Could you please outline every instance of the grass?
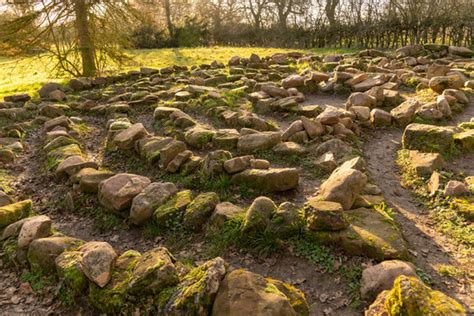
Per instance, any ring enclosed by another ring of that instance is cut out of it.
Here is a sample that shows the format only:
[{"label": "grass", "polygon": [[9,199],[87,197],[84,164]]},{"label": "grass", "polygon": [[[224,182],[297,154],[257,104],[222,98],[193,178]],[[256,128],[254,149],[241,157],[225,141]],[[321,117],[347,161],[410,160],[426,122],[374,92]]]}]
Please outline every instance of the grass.
[{"label": "grass", "polygon": [[23,282],[28,282],[34,292],[39,292],[45,288],[51,286],[55,284],[55,281],[53,277],[49,276],[43,276],[43,275],[31,272],[24,272],[20,277],[20,281]]},{"label": "grass", "polygon": [[[244,57],[249,57],[251,53],[255,53],[261,56],[266,56],[281,52],[297,51],[306,52],[313,52],[317,54],[329,54],[351,52],[355,50],[335,49],[316,49],[303,51],[295,49],[247,47],[226,47],[217,46],[213,47],[183,48],[154,49],[140,50],[130,50],[126,51],[127,55],[131,58],[128,63],[120,67],[113,65],[106,72],[113,73],[120,71],[126,71],[143,67],[147,67],[158,68],[173,65],[184,65],[188,66],[209,63],[215,60],[219,62],[227,63],[232,56],[238,55]],[[36,92],[44,83],[53,81],[58,82],[65,82],[70,76],[63,73],[58,73],[53,69],[54,63],[50,55],[43,54],[34,56],[16,57],[13,58],[0,56],[0,101],[4,96],[19,93],[28,93],[34,96],[37,96]]]}]

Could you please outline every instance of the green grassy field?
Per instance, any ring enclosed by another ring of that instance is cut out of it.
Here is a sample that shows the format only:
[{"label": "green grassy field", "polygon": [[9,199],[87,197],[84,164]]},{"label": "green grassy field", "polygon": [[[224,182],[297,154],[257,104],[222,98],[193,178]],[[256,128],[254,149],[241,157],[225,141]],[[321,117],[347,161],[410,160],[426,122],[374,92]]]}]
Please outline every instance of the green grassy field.
[{"label": "green grassy field", "polygon": [[[226,63],[232,56],[236,55],[247,57],[253,52],[261,56],[267,56],[278,52],[299,51],[303,50],[272,48],[228,47],[202,47],[200,48],[182,48],[166,49],[132,50],[126,52],[132,59],[124,65],[112,67],[108,70],[110,73],[137,69],[142,66],[158,68],[175,64],[180,65],[198,65],[204,63],[209,63],[215,60]],[[56,73],[53,69],[54,64],[49,55],[34,56],[10,58],[0,56],[0,101],[4,96],[19,93],[27,93],[34,95],[41,85],[47,82],[54,81],[60,82],[69,79],[68,75]],[[310,51],[322,54],[349,52],[348,50],[328,49],[315,49]]]}]

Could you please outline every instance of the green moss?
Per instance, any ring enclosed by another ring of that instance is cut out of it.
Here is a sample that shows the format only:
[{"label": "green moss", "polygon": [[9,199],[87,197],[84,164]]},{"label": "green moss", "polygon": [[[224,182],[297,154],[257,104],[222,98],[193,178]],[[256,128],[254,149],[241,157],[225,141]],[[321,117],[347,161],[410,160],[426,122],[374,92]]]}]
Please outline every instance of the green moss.
[{"label": "green moss", "polygon": [[56,259],[56,266],[59,277],[63,279],[65,283],[70,289],[72,294],[78,295],[82,295],[87,288],[88,282],[87,278],[82,271],[80,264],[80,261],[82,257],[82,253],[75,251],[67,251],[62,254]]},{"label": "green moss", "polygon": [[173,197],[164,204],[156,209],[153,216],[155,223],[161,228],[177,228],[180,224],[182,220],[182,217],[187,206],[191,203],[192,199],[192,192],[189,190],[185,190],[179,192]]},{"label": "green moss", "polygon": [[83,154],[80,148],[77,144],[71,144],[69,145],[57,148],[47,153],[47,159],[46,166],[47,170],[53,170],[65,159],[71,156],[83,156]]},{"label": "green moss", "polygon": [[421,282],[419,279],[413,277],[401,276],[395,280],[393,288],[388,293],[384,305],[390,316],[391,315],[405,315],[409,316],[414,315],[464,315],[465,312],[461,305],[441,292],[432,290]]},{"label": "green moss", "polygon": [[0,228],[5,227],[21,219],[28,216],[32,210],[32,200],[25,200],[20,202],[19,202],[0,207]]}]

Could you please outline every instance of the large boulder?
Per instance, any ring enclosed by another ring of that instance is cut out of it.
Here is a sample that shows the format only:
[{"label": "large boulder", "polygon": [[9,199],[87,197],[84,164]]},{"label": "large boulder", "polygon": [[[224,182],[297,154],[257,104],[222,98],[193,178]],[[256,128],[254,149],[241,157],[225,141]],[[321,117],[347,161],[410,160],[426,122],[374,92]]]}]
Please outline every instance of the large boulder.
[{"label": "large boulder", "polygon": [[368,301],[373,301],[378,294],[385,290],[390,290],[393,286],[395,279],[401,275],[417,277],[415,268],[411,263],[399,260],[387,260],[373,266],[365,268],[362,273],[361,284],[361,288],[360,290],[362,298]]},{"label": "large boulder", "polygon": [[111,177],[103,181],[99,185],[98,192],[99,202],[107,209],[114,212],[119,212],[131,206],[133,198],[139,194],[143,189],[152,182],[146,177],[132,174],[122,173]]},{"label": "large boulder", "polygon": [[185,275],[181,281],[176,287],[160,292],[159,301],[164,303],[160,310],[166,315],[208,315],[211,313],[212,305],[218,292],[222,280],[226,273],[226,263],[221,257],[210,260],[195,268]]},{"label": "large boulder", "polygon": [[368,316],[391,315],[465,315],[466,313],[463,307],[453,299],[438,291],[433,290],[427,286],[418,278],[402,275],[396,279],[391,290],[382,292],[364,314]]},{"label": "large boulder", "polygon": [[278,192],[293,189],[297,187],[299,182],[299,174],[297,168],[272,168],[267,170],[261,169],[247,169],[234,175],[231,179],[232,183],[239,184],[262,191]]},{"label": "large boulder", "polygon": [[452,150],[454,143],[454,132],[452,128],[424,124],[412,123],[406,127],[402,138],[403,148],[417,150],[424,152],[433,152],[444,153],[449,152]]},{"label": "large boulder", "polygon": [[216,297],[212,310],[212,316],[269,315],[276,316],[305,315],[309,315],[309,309],[302,292],[286,283],[272,279],[241,269],[235,270],[227,274],[222,282]]},{"label": "large boulder", "polygon": [[341,169],[333,172],[327,180],[320,186],[319,197],[322,200],[340,203],[345,210],[349,210],[357,197],[362,191],[367,183],[367,176],[359,170],[351,169]]},{"label": "large boulder", "polygon": [[160,206],[164,203],[172,196],[178,192],[178,190],[174,183],[169,182],[163,183],[159,182],[155,182],[148,185],[141,193],[134,197],[132,203],[130,211],[130,219],[133,224],[137,225],[141,225],[151,218],[155,209]]}]

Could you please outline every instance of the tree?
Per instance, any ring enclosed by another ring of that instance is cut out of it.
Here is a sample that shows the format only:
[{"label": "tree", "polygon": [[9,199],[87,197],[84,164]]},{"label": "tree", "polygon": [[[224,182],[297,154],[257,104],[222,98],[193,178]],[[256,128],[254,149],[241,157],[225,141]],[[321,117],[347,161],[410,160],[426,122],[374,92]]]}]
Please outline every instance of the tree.
[{"label": "tree", "polygon": [[0,37],[6,42],[27,51],[33,49],[39,49],[51,53],[56,59],[58,68],[75,76],[94,76],[106,67],[110,61],[121,62],[126,56],[118,49],[125,44],[127,24],[137,20],[138,16],[137,12],[127,0],[32,0],[28,1],[22,0],[13,0],[8,5],[11,10],[21,8],[21,13],[11,19],[0,24]]}]

